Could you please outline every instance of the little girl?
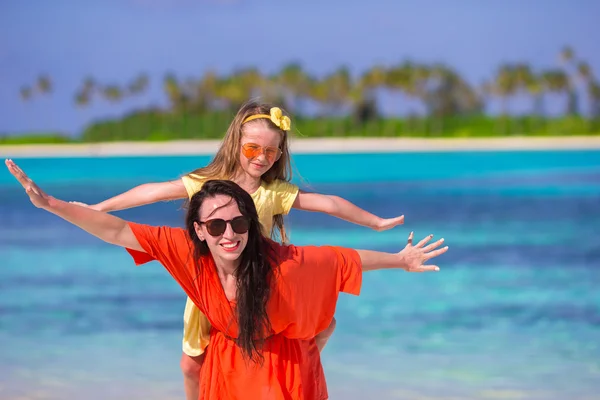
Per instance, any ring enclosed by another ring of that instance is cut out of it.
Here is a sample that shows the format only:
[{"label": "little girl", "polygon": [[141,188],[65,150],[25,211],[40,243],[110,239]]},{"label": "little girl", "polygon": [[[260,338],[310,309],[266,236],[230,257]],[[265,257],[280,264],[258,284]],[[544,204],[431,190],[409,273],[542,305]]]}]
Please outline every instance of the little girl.
[{"label": "little girl", "polygon": [[[282,217],[293,208],[308,211],[318,211],[380,231],[388,229],[403,223],[404,217],[384,219],[370,213],[339,197],[301,191],[297,186],[290,183],[291,171],[287,132],[291,129],[291,120],[278,108],[266,104],[250,101],[243,105],[234,118],[215,157],[207,166],[196,170],[174,181],[144,184],[97,204],[88,207],[105,212],[116,211],[167,200],[190,198],[201,189],[204,182],[211,179],[228,179],[235,182],[250,194],[255,203],[263,230],[267,236],[278,236],[283,243],[287,240]],[[199,373],[202,362],[202,357],[210,336],[210,323],[188,297],[184,314],[183,354],[181,361],[187,400],[197,400],[199,395]],[[319,351],[323,349],[336,326],[333,318],[331,325],[315,338]]]}]

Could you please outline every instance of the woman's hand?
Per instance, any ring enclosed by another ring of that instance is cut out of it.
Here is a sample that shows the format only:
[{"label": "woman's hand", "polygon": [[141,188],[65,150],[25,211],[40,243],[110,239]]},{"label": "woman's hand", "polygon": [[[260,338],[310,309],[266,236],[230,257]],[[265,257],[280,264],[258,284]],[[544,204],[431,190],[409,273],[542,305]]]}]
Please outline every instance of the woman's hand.
[{"label": "woman's hand", "polygon": [[9,171],[19,182],[24,188],[32,203],[36,206],[58,216],[63,219],[108,243],[135,250],[144,251],[142,247],[128,224],[128,222],[112,215],[94,210],[89,207],[81,207],[77,205],[58,200],[48,195],[44,192],[11,160],[7,159],[5,163]]},{"label": "woman's hand", "polygon": [[49,207],[49,201],[52,197],[48,195],[24,173],[22,169],[15,164],[11,159],[6,159],[5,163],[9,171],[19,182],[24,188],[32,203],[38,208],[44,209]]},{"label": "woman's hand", "polygon": [[439,267],[435,265],[424,265],[425,262],[444,253],[448,250],[448,246],[435,250],[444,242],[443,238],[426,246],[425,246],[433,237],[433,233],[420,241],[417,245],[413,246],[413,240],[414,234],[412,231],[408,238],[408,242],[404,249],[397,253],[399,257],[402,268],[409,272],[415,272],[438,271]]}]

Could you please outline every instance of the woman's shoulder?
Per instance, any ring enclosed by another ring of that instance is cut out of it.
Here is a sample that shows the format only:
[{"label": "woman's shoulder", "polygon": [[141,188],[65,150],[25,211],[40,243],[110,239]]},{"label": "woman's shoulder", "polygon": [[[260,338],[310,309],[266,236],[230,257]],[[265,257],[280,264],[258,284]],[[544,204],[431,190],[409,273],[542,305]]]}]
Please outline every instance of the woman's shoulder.
[{"label": "woman's shoulder", "polygon": [[318,263],[324,258],[334,256],[327,246],[298,246],[291,244],[282,244],[267,238],[268,242],[268,249],[267,253],[281,275],[291,274],[295,269],[304,265]]}]

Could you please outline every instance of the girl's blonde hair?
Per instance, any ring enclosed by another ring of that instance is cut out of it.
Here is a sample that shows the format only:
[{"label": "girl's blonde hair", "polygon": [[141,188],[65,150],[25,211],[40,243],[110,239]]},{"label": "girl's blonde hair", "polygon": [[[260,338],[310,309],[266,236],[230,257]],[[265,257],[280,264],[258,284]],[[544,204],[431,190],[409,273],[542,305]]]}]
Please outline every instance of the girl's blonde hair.
[{"label": "girl's blonde hair", "polygon": [[[276,180],[290,181],[292,176],[287,132],[281,129],[270,120],[262,118],[242,123],[248,117],[257,114],[270,114],[271,104],[250,100],[242,105],[228,128],[224,138],[215,156],[207,166],[194,170],[190,174],[201,176],[203,180],[220,179],[233,180],[238,173],[241,167],[239,159],[241,150],[241,141],[243,134],[243,125],[263,123],[267,127],[280,133],[281,139],[279,147],[281,151],[281,156],[266,173],[261,176],[261,180],[270,183]],[[273,227],[270,233],[272,238],[278,239],[283,243],[287,242],[287,236],[285,231],[283,214],[273,215]],[[288,115],[283,109],[283,114]]]}]

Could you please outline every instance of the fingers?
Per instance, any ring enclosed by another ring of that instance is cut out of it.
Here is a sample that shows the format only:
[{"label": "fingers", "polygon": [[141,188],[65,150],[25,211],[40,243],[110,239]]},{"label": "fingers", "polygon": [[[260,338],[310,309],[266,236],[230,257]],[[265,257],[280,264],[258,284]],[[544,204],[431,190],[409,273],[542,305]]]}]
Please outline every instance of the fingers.
[{"label": "fingers", "polygon": [[423,249],[425,252],[433,250],[438,247],[444,242],[444,238],[441,238],[441,239],[424,247]]},{"label": "fingers", "polygon": [[444,247],[437,250],[432,251],[424,255],[426,261],[432,258],[433,258],[445,253],[448,249],[448,245]]},{"label": "fingers", "polygon": [[402,224],[404,223],[404,219],[405,219],[404,215],[397,217],[392,219],[392,220],[395,225]]},{"label": "fingers", "polygon": [[435,265],[423,265],[412,271],[408,271],[411,272],[435,272],[439,271],[439,267]]},{"label": "fingers", "polygon": [[433,238],[433,234],[430,234],[430,235],[420,241],[415,247],[420,247],[424,246],[427,242]]},{"label": "fingers", "polygon": [[407,241],[408,245],[412,245],[414,236],[414,232],[411,232],[409,235],[409,236]]},{"label": "fingers", "polygon": [[28,184],[31,181],[27,176],[12,160],[8,159],[4,162],[8,168],[10,173],[24,186]]},{"label": "fingers", "polygon": [[381,220],[381,224],[380,222],[374,229],[380,231],[382,231],[390,229],[396,227],[394,226],[400,225],[404,223],[404,217],[403,215],[398,217],[386,219]]}]

